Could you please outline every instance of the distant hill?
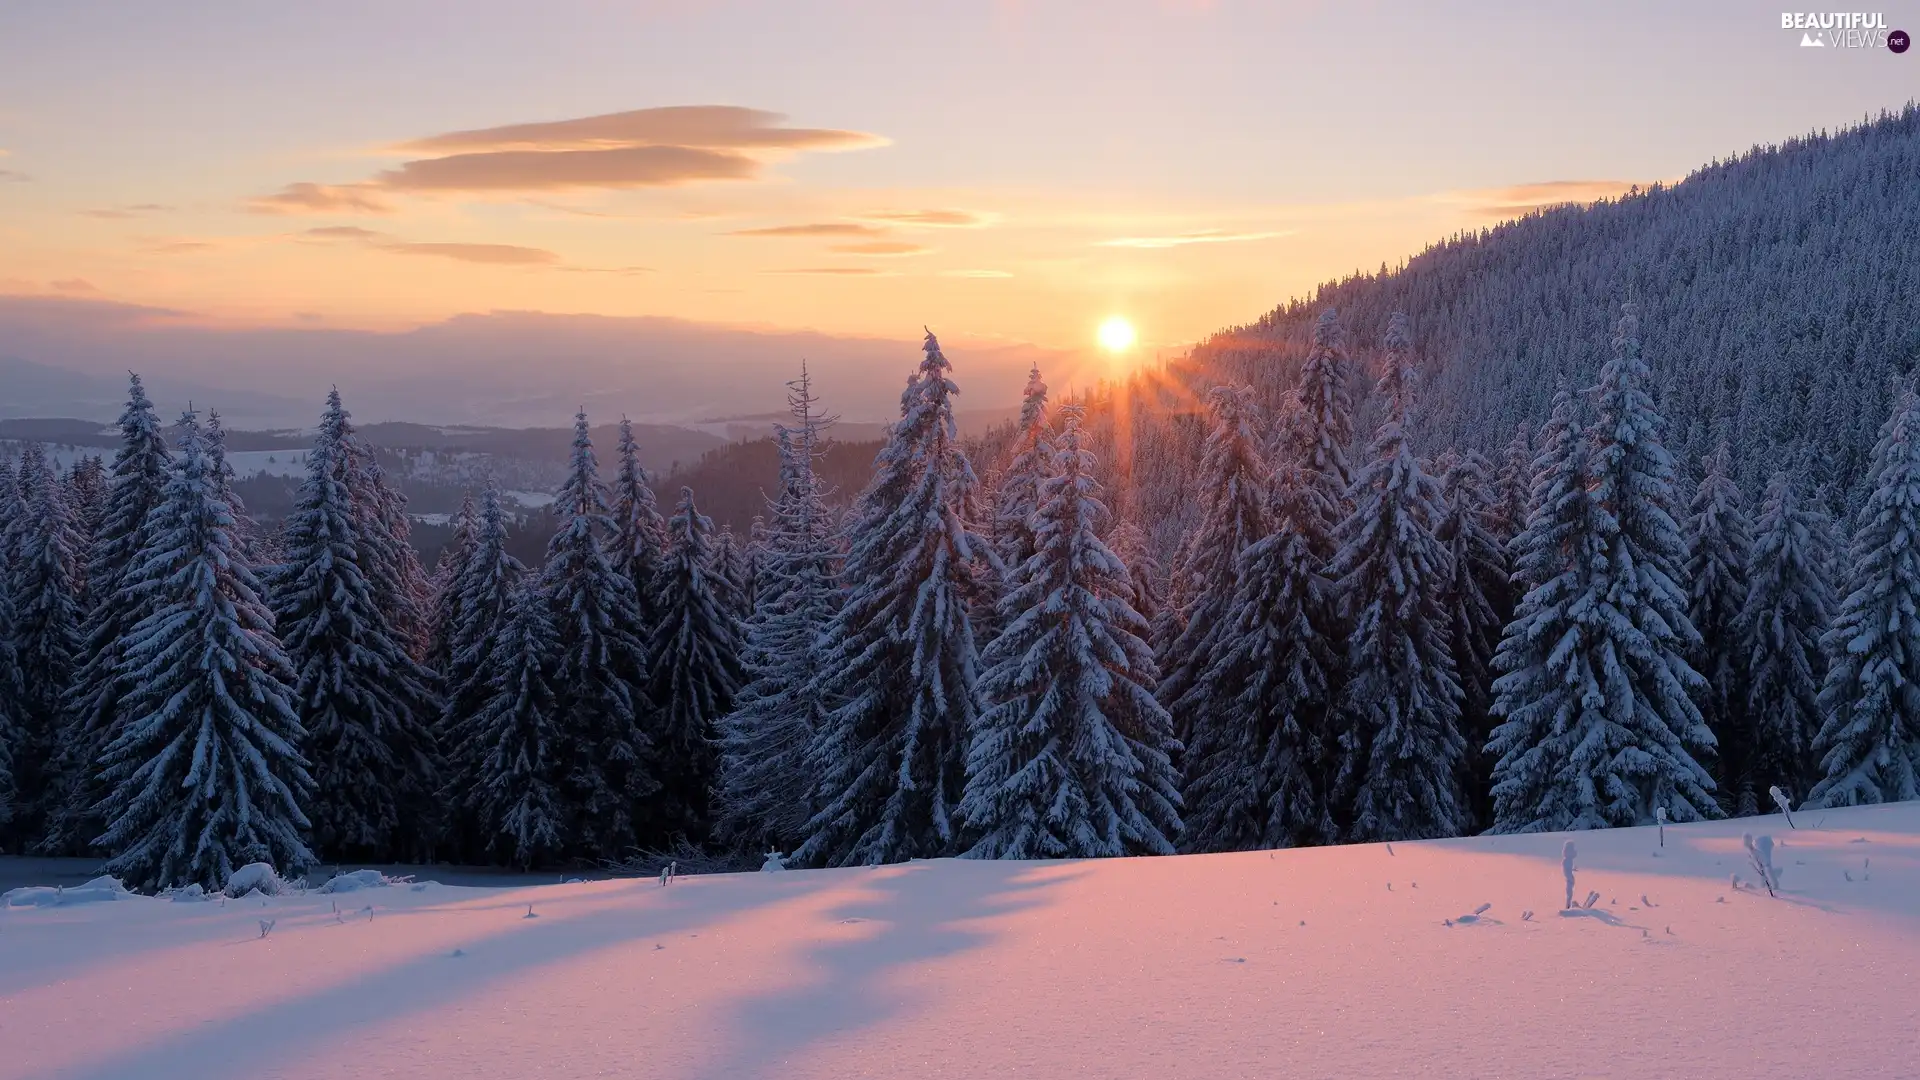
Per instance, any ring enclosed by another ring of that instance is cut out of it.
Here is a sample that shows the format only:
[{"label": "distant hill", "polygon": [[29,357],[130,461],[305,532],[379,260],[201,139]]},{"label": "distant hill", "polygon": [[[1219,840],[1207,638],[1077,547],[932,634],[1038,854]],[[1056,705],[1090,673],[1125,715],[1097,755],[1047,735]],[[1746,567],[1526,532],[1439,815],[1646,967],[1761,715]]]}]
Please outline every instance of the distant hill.
[{"label": "distant hill", "polygon": [[[779,475],[779,462],[774,440],[769,438],[730,444],[705,454],[698,461],[656,478],[654,486],[663,513],[670,513],[677,504],[681,487],[692,487],[700,510],[714,520],[716,526],[731,526],[742,540],[746,539],[754,516],[766,516],[768,499],[775,493]],[[873,460],[881,444],[877,441],[831,441],[825,444],[817,469],[828,488],[828,502],[836,507],[849,506],[871,477]]]}]

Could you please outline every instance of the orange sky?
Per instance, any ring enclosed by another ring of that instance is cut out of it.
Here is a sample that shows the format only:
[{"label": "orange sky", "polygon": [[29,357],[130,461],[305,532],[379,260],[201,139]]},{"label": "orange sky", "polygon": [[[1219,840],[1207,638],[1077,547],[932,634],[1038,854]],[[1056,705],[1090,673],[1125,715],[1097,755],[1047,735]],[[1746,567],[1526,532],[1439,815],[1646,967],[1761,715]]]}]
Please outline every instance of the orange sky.
[{"label": "orange sky", "polygon": [[[1431,241],[1546,203],[1602,197],[1733,151],[1899,101],[1900,78],[1883,56],[1829,58],[1815,68],[1746,5],[1704,4],[1671,16],[1672,35],[1626,34],[1615,17],[1494,5],[1468,19],[1414,5],[1143,3],[1096,8],[1022,3],[906,11],[863,4],[557,3],[538,15],[508,4],[399,3],[340,2],[325,12],[274,11],[223,0],[165,13],[124,0],[25,11],[0,48],[0,292],[102,298],[183,309],[206,321],[393,329],[487,309],[654,316],[901,338],[924,324],[956,336],[1090,351],[1099,322],[1120,313],[1139,326],[1139,356],[1176,348],[1354,269],[1398,262]],[[1676,69],[1687,30],[1722,31],[1733,44]],[[1581,49],[1530,49],[1542,29],[1581,37]]]}]

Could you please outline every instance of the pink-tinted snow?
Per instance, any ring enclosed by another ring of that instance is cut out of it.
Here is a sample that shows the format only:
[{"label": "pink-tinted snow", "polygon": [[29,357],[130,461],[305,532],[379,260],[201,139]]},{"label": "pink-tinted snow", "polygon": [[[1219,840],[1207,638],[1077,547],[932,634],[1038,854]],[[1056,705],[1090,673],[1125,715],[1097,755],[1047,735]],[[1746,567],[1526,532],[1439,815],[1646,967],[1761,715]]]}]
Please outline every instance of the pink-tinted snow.
[{"label": "pink-tinted snow", "polygon": [[[826,1080],[850,1078],[1603,1077],[1912,1077],[1920,1074],[1920,804],[1796,815],[1798,832],[1778,817],[1668,829],[1664,850],[1651,829],[1578,834],[1577,898],[1601,894],[1591,911],[1563,916],[1562,835],[1077,863],[920,863],[883,868],[555,885],[511,890],[434,886],[193,904],[149,900],[0,910],[0,1079],[248,1077],[643,1078]],[[1782,895],[1760,889],[1740,839],[1742,831],[1774,835]]]}]

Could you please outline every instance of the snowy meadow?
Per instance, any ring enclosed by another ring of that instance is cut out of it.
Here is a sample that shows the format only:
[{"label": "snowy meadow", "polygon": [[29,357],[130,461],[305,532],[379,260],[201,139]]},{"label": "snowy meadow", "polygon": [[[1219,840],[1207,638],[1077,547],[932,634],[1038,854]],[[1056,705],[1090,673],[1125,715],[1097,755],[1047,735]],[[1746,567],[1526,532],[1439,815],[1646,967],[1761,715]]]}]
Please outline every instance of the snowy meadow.
[{"label": "snowy meadow", "polygon": [[[1164,858],[1048,862],[940,860],[876,867],[491,888],[408,882],[343,891],[176,902],[149,897],[0,908],[0,1079],[172,1078],[239,1061],[258,1078],[641,1076],[675,1080],[1034,1076],[1065,1078],[1340,1076],[1357,1077],[1821,1076],[1839,1079],[1913,1076],[1912,1032],[1920,1022],[1920,996],[1903,990],[1920,966],[1920,807],[1908,804],[1764,818],[1676,826],[1631,829]],[[1741,836],[1773,837],[1771,897]],[[1574,908],[1565,908],[1564,844],[1575,843]]]}]

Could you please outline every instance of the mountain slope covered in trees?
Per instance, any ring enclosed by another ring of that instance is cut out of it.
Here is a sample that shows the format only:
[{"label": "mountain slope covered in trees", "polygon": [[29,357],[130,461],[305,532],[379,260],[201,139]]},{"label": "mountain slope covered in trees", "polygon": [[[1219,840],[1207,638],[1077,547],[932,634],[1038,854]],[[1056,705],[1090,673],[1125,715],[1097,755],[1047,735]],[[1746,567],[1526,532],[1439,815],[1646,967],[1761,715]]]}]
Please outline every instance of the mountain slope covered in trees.
[{"label": "mountain slope covered in trees", "polygon": [[[1179,477],[1197,457],[1204,388],[1224,382],[1251,385],[1277,417],[1309,351],[1317,318],[1331,306],[1361,343],[1377,343],[1392,311],[1409,315],[1425,365],[1419,447],[1425,453],[1453,447],[1495,455],[1523,423],[1530,431],[1546,420],[1555,391],[1593,385],[1605,356],[1617,303],[1633,299],[1639,306],[1653,394],[1669,421],[1667,443],[1689,480],[1722,439],[1732,448],[1734,477],[1747,492],[1762,492],[1775,469],[1788,469],[1804,491],[1825,490],[1832,512],[1856,511],[1866,498],[1866,463],[1896,398],[1896,385],[1920,360],[1920,107],[1910,106],[1841,132],[1814,134],[1705,165],[1674,186],[1659,185],[1585,208],[1560,207],[1440,242],[1401,266],[1334,282],[1199,345],[1186,359],[1130,388],[1145,520],[1184,517]],[[1353,390],[1361,395],[1372,379],[1356,373]]]}]

